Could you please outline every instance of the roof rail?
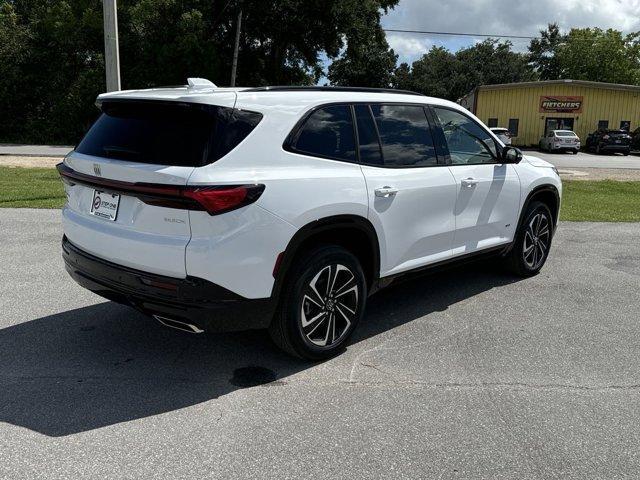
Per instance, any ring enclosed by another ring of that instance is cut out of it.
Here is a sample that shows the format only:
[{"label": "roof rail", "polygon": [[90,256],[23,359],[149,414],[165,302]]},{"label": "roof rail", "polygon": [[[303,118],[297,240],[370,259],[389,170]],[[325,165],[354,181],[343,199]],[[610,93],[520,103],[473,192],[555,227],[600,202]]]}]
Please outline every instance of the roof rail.
[{"label": "roof rail", "polygon": [[410,95],[424,96],[423,94],[411,91],[405,90],[386,88],[353,87],[341,86],[264,86],[262,87],[255,87],[242,90],[245,92],[263,92],[272,91],[276,92],[291,91],[322,91],[345,92],[357,92],[380,93],[386,93]]}]

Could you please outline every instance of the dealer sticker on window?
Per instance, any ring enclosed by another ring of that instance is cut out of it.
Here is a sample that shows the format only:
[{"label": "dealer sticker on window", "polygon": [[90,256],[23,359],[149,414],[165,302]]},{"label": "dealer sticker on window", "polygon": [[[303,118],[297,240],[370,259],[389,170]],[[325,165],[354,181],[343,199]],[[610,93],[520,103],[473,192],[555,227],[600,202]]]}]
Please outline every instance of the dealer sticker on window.
[{"label": "dealer sticker on window", "polygon": [[90,211],[90,214],[112,221],[116,220],[119,205],[120,195],[113,193],[109,193],[97,190],[94,190],[93,199]]}]

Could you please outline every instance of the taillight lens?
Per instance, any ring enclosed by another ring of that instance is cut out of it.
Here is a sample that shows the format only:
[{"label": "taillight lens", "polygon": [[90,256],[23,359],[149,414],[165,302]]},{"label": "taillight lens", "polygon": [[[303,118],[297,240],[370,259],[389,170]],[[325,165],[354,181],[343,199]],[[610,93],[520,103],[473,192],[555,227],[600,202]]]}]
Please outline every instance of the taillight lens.
[{"label": "taillight lens", "polygon": [[605,135],[602,137],[604,140],[608,140],[610,137],[609,135]]},{"label": "taillight lens", "polygon": [[218,186],[174,186],[161,184],[133,183],[96,177],[77,172],[62,163],[56,166],[63,181],[70,185],[81,184],[106,191],[123,194],[137,198],[146,204],[168,208],[205,211],[211,215],[216,215],[240,208],[256,201],[261,195],[265,188],[263,184],[230,185]]},{"label": "taillight lens", "polygon": [[264,190],[264,185],[260,184],[252,185],[219,186],[195,187],[187,187],[182,193],[184,196],[193,200],[199,204],[211,215],[215,215],[227,212],[236,209],[254,202],[258,199]]}]

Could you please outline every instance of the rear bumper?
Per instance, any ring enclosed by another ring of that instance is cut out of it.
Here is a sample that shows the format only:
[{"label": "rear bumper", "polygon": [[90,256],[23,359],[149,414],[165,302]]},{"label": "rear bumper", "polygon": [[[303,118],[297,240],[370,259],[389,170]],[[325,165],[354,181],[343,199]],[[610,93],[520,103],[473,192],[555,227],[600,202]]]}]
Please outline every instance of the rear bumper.
[{"label": "rear bumper", "polygon": [[632,147],[628,144],[601,144],[600,147],[601,151],[629,151]]},{"label": "rear bumper", "polygon": [[205,331],[232,331],[263,328],[268,326],[275,310],[276,303],[272,298],[258,299],[247,299],[209,281],[195,277],[180,279],[153,274],[118,265],[98,258],[78,248],[64,236],[62,240],[62,249],[66,270],[79,285],[103,297],[115,302],[131,306],[149,315],[157,315],[191,324]]}]

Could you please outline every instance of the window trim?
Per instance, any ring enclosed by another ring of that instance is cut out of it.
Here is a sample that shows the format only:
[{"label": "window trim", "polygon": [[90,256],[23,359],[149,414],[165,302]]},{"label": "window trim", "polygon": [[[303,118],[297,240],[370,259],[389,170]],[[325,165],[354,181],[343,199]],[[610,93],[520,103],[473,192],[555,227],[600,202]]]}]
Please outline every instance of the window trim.
[{"label": "window trim", "polygon": [[455,164],[452,163],[448,144],[444,135],[444,131],[441,125],[439,118],[434,108],[438,108],[452,111],[466,117],[471,121],[478,125],[481,129],[485,131],[494,142],[496,147],[496,153],[501,149],[501,145],[498,141],[493,133],[486,127],[482,123],[475,120],[464,112],[463,111],[444,105],[430,104],[428,105],[432,112],[433,117],[437,124],[437,128],[442,138],[445,149],[445,157],[447,162],[447,166],[451,167],[456,166],[490,165],[500,165],[505,164],[493,152],[489,151],[494,161],[490,163],[484,162],[475,163]]}]

